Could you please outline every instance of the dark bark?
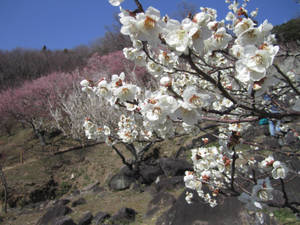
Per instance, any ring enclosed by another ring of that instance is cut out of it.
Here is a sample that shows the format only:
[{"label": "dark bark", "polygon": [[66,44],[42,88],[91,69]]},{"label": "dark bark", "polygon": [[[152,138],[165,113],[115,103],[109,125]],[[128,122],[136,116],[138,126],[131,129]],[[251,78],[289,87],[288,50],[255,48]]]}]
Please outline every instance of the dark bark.
[{"label": "dark bark", "polygon": [[8,191],[6,179],[5,174],[4,174],[2,169],[2,165],[0,163],[0,176],[1,182],[3,186],[4,190],[4,204],[3,209],[4,213],[7,213],[7,201]]}]

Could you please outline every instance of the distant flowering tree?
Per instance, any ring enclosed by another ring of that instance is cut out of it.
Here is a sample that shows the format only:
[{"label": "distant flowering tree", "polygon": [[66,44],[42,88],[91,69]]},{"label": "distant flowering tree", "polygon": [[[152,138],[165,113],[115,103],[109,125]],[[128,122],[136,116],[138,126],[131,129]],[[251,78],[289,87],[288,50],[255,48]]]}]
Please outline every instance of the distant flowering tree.
[{"label": "distant flowering tree", "polygon": [[21,87],[8,89],[0,93],[0,113],[2,118],[8,122],[12,119],[21,123],[29,125],[33,130],[35,134],[39,137],[42,143],[44,143],[43,136],[44,129],[49,125],[50,116],[49,109],[49,102],[54,106],[58,100],[58,93],[62,92],[66,92],[72,87],[72,83],[75,77],[70,74],[58,72],[55,72],[43,77],[37,79],[32,81],[26,81]]},{"label": "distant flowering tree", "polygon": [[[254,19],[258,11],[248,12],[246,8],[247,0],[241,5],[235,1],[225,0],[229,5],[229,11],[225,20],[217,21],[217,13],[215,9],[201,7],[199,12],[194,15],[190,14],[180,22],[167,16],[161,17],[160,10],[150,7],[145,11],[139,1],[135,0],[138,9],[131,11],[120,8],[121,33],[130,37],[133,47],[123,49],[124,57],[131,60],[138,66],[144,66],[157,82],[156,88],[144,88],[130,82],[125,73],[115,74],[109,79],[101,79],[96,82],[86,79],[81,82],[82,90],[92,98],[97,97],[112,108],[107,112],[119,112],[119,121],[114,121],[114,126],[102,125],[101,120],[87,118],[84,123],[86,136],[90,139],[106,138],[106,142],[119,154],[126,165],[132,166],[153,142],[175,137],[179,130],[184,130],[185,134],[195,136],[201,132],[203,121],[215,121],[219,126],[219,131],[215,135],[219,141],[216,146],[191,148],[194,171],[186,171],[184,179],[186,187],[197,192],[200,197],[212,207],[218,205],[218,196],[235,196],[245,203],[247,208],[256,212],[259,221],[263,221],[263,211],[269,207],[286,207],[299,214],[299,203],[290,201],[285,188],[285,180],[299,176],[297,172],[288,167],[288,162],[283,162],[276,157],[287,154],[297,160],[297,150],[292,148],[289,152],[283,152],[279,144],[276,149],[266,148],[260,143],[248,140],[246,134],[250,128],[258,124],[269,124],[271,136],[281,135],[280,142],[284,141],[285,135],[291,131],[295,138],[300,137],[292,128],[293,123],[281,124],[285,121],[300,121],[299,54],[287,54],[282,66],[273,62],[279,51],[274,35],[270,33],[273,26],[266,20],[260,25]],[[134,161],[128,162],[116,147],[116,143],[123,143],[134,157]],[[108,0],[112,5],[119,6],[123,0]],[[193,196],[191,192],[187,192],[186,201],[191,204]],[[280,191],[282,201],[276,201],[274,195]],[[275,191],[276,186],[282,187]]]},{"label": "distant flowering tree", "polygon": [[[100,121],[101,126],[109,124],[111,126],[115,126],[109,121],[117,121],[119,118],[119,114],[114,112],[107,113],[110,109],[109,105],[100,100],[98,96],[87,96],[86,93],[82,92],[77,79],[73,81],[72,89],[70,92],[57,94],[57,101],[52,101],[50,108],[51,117],[53,118],[55,126],[62,131],[67,136],[69,136],[81,142],[85,140],[84,130],[82,125],[87,117],[91,120]],[[134,63],[125,58],[121,50],[101,56],[96,53],[89,58],[86,66],[81,70],[74,71],[77,77],[83,77],[89,80],[98,79],[100,83],[103,80],[111,80],[111,74],[118,74],[123,71],[127,71],[127,81],[141,85],[150,87],[154,82],[154,80],[145,69],[134,65]]]},{"label": "distant flowering tree", "polygon": [[111,74],[118,74],[124,71],[129,75],[125,78],[129,81],[145,86],[153,83],[153,79],[149,75],[144,67],[137,66],[132,62],[130,60],[126,59],[122,51],[117,51],[101,56],[97,53],[93,54],[88,60],[87,65],[83,69],[81,75],[86,77],[89,79],[97,78],[98,79],[102,78],[111,79]]}]

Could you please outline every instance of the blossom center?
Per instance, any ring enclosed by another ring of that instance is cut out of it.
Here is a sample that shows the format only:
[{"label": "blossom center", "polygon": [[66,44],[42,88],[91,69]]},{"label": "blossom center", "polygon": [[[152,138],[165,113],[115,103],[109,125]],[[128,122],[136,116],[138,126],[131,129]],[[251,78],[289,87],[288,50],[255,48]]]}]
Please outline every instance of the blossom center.
[{"label": "blossom center", "polygon": [[196,105],[197,106],[201,106],[202,104],[202,102],[199,96],[195,95],[193,95],[189,100],[190,103]]},{"label": "blossom center", "polygon": [[146,16],[146,18],[144,22],[144,28],[148,30],[150,30],[154,28],[156,23],[156,21],[150,17],[148,16]]},{"label": "blossom center", "polygon": [[186,34],[187,33],[183,30],[178,30],[177,32],[177,36],[179,40],[183,40]]},{"label": "blossom center", "polygon": [[152,112],[157,115],[161,115],[161,108],[159,107],[154,107]]}]

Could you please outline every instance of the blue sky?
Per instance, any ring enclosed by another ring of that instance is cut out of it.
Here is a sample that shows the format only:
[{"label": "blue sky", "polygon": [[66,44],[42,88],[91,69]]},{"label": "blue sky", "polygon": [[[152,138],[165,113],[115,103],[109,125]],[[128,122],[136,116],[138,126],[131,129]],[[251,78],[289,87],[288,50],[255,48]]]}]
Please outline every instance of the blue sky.
[{"label": "blue sky", "polygon": [[[114,7],[109,4],[107,0],[0,0],[0,49],[10,50],[18,47],[40,49],[45,45],[52,50],[57,49],[72,48],[82,44],[88,44],[100,37],[105,33],[105,26],[110,26],[114,21],[113,15],[120,11],[118,7]],[[259,8],[259,14],[258,19],[260,22],[267,18],[273,25],[284,23],[290,19],[300,15],[300,4],[296,4],[294,0],[252,0],[249,4],[249,9]],[[140,0],[145,8],[151,5],[161,10],[162,15],[168,14],[171,15],[176,11],[178,4],[183,0]],[[224,18],[226,6],[223,0],[186,0],[197,6],[211,7],[218,10],[219,19]],[[122,6],[127,9],[134,9],[133,0],[125,0]]]}]

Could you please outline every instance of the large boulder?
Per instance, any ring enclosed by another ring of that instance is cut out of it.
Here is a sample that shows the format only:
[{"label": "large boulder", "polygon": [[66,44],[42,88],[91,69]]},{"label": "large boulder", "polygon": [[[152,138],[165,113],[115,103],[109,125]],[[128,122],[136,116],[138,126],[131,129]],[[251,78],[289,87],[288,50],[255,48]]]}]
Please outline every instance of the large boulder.
[{"label": "large boulder", "polygon": [[159,176],[163,174],[163,170],[161,168],[158,164],[156,165],[148,165],[144,164],[139,167],[139,171],[141,178],[141,182],[146,184],[150,184],[154,182],[157,178]]},{"label": "large boulder", "polygon": [[72,207],[75,207],[79,205],[86,204],[86,200],[82,197],[72,202]]},{"label": "large boulder", "polygon": [[53,206],[46,211],[46,212],[40,219],[37,223],[36,225],[53,225],[54,221],[55,223],[58,218],[65,216],[73,211],[69,208],[70,207],[64,205],[60,202],[59,202]]},{"label": "large boulder", "polygon": [[110,223],[116,225],[118,225],[123,224],[121,225],[129,224],[135,221],[136,211],[134,209],[128,208],[121,208],[117,213],[110,218]]},{"label": "large boulder", "polygon": [[93,216],[91,212],[86,212],[81,218],[78,223],[78,225],[90,225],[93,219]]},{"label": "large boulder", "polygon": [[[206,224],[223,225],[242,225],[255,224],[255,218],[249,215],[244,208],[242,203],[236,198],[227,198],[221,199],[220,204],[213,208],[206,204],[198,197],[196,192],[194,193],[193,202],[192,204],[188,204],[185,199],[186,195],[186,191],[184,191],[170,209],[165,212],[162,216],[158,218],[156,225],[170,224],[175,225],[202,225]],[[276,224],[275,222],[270,220],[270,218],[266,218],[266,224]]]},{"label": "large boulder", "polygon": [[58,186],[57,182],[54,181],[53,178],[49,178],[51,179],[46,183],[29,193],[30,203],[34,203],[43,201],[51,199],[54,199],[56,196],[57,184]]},{"label": "large boulder", "polygon": [[193,170],[193,165],[185,160],[181,159],[163,158],[162,157],[159,161],[160,166],[166,176],[180,176],[184,175],[185,171],[189,170]]},{"label": "large boulder", "polygon": [[95,225],[102,225],[105,220],[109,218],[110,218],[110,214],[109,214],[105,212],[101,212],[101,211],[97,213],[94,218],[93,221]]},{"label": "large boulder", "polygon": [[131,185],[133,183],[136,181],[135,174],[134,172],[127,167],[123,167],[120,171],[109,180],[108,185],[110,189],[114,191],[118,191],[128,189]]}]

